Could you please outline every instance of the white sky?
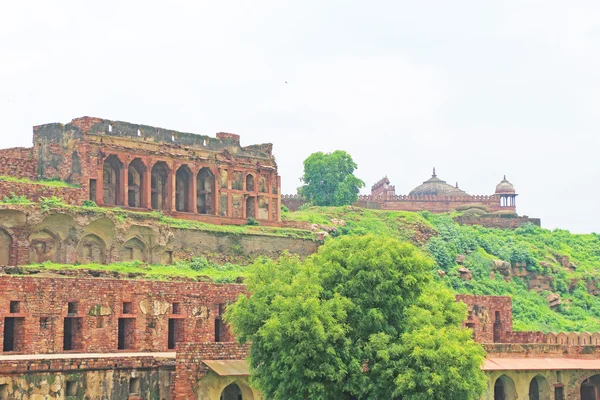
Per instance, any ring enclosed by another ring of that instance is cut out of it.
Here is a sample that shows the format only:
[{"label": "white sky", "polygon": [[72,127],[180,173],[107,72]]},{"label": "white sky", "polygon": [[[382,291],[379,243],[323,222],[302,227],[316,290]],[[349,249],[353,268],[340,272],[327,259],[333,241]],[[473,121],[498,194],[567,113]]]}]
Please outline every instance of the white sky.
[{"label": "white sky", "polygon": [[240,133],[243,145],[273,142],[285,193],[292,193],[299,184],[303,160],[314,151],[347,150],[359,165],[358,175],[369,187],[386,173],[402,195],[428,178],[434,165],[440,177],[472,194],[491,194],[504,173],[518,189],[518,213],[542,218],[543,226],[581,232],[600,231],[600,167],[598,126],[600,114],[600,1],[352,1],[348,0],[258,1],[55,1],[5,1],[0,4],[0,148],[31,145],[32,125],[67,121],[85,115],[212,135],[219,131]]}]

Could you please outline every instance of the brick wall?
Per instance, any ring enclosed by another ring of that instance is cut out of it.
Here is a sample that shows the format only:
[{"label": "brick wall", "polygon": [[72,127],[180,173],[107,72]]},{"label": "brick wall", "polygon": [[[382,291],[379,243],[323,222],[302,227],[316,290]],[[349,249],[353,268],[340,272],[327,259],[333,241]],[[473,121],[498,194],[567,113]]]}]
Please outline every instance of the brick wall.
[{"label": "brick wall", "polygon": [[171,393],[173,399],[180,400],[186,400],[196,398],[193,389],[197,382],[208,372],[208,368],[202,363],[202,360],[243,360],[247,359],[249,347],[246,345],[241,345],[234,342],[224,342],[222,343],[183,343],[178,345],[177,350],[177,362],[174,382]]},{"label": "brick wall", "polygon": [[[245,292],[245,286],[233,284],[212,284],[204,282],[173,282],[68,278],[41,278],[21,276],[0,276],[0,324],[4,327],[6,318],[25,318],[22,336],[23,345],[16,353],[64,353],[65,336],[69,336],[68,327],[64,321],[68,318],[78,320],[81,328],[79,332],[73,332],[73,351],[91,353],[119,352],[119,319],[129,319],[134,321],[132,343],[131,348],[121,349],[128,352],[169,351],[169,325],[179,321],[173,334],[186,342],[215,342],[215,321],[219,315],[219,304],[226,304],[235,301],[240,294]],[[19,302],[19,313],[10,313],[10,301]],[[131,312],[125,313],[124,302],[131,302]],[[0,330],[0,341],[4,342],[4,329]],[[172,306],[178,302],[178,311]],[[74,304],[69,311],[68,303]]]},{"label": "brick wall", "polygon": [[13,194],[19,196],[25,196],[33,202],[38,202],[43,197],[47,198],[55,196],[61,198],[68,204],[80,205],[84,201],[88,199],[88,194],[86,190],[82,188],[60,187],[49,186],[42,184],[37,184],[16,182],[0,181],[0,198],[7,196],[9,197]]},{"label": "brick wall", "polygon": [[4,149],[0,150],[0,176],[6,176],[32,178],[36,177],[36,167],[31,148],[12,148],[10,149]]},{"label": "brick wall", "polygon": [[455,218],[456,222],[462,225],[478,225],[490,228],[503,229],[515,229],[527,223],[531,223],[538,226],[541,226],[541,220],[538,218],[530,218],[526,216],[506,215],[497,215],[491,214],[489,215],[463,215]]}]

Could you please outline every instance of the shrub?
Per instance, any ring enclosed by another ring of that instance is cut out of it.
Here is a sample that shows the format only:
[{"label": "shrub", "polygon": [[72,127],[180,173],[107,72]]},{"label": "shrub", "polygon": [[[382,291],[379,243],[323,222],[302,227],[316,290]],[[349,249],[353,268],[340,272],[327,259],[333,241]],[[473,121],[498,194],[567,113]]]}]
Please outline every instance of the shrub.
[{"label": "shrub", "polygon": [[90,200],[85,200],[82,204],[83,207],[89,207],[94,208],[92,207],[97,207],[97,205],[94,201]]},{"label": "shrub", "polygon": [[67,206],[67,205],[64,200],[55,196],[51,196],[53,197],[45,198],[47,197],[42,197],[40,201],[41,207],[43,211],[47,211],[54,208],[59,208]]},{"label": "shrub", "polygon": [[8,204],[30,204],[30,201],[26,196],[22,195],[17,195],[13,192],[12,192],[10,197],[6,196],[5,195],[1,203]]},{"label": "shrub", "polygon": [[261,224],[257,220],[251,217],[249,217],[247,222],[246,225],[251,226],[258,226]]}]

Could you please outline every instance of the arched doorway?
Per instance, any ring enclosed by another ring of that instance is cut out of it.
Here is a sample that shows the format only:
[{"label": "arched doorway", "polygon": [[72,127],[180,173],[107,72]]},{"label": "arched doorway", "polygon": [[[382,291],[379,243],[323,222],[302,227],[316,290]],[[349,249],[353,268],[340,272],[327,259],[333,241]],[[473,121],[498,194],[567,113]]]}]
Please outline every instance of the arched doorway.
[{"label": "arched doorway", "polygon": [[123,165],[116,155],[110,155],[105,159],[103,167],[103,204],[111,206],[120,205],[121,201],[120,202],[122,187],[121,176],[121,172],[123,168]]},{"label": "arched doorway", "polygon": [[494,388],[494,400],[516,400],[516,390],[514,382],[511,378],[506,375],[502,375],[495,381]]},{"label": "arched doorway", "polygon": [[580,391],[581,400],[595,400],[600,399],[600,374],[590,377],[582,382],[581,386]]},{"label": "arched doorway", "polygon": [[142,204],[143,193],[145,193],[145,181],[144,176],[146,172],[146,168],[140,159],[136,158],[130,163],[128,169],[128,195],[127,202],[129,207],[139,208],[145,205]]},{"label": "arched doorway", "polygon": [[0,229],[0,266],[8,266],[10,261],[10,251],[12,247],[12,240],[9,234],[5,230]]},{"label": "arched doorway", "polygon": [[245,203],[246,209],[246,218],[256,218],[255,214],[255,210],[256,198],[254,197],[248,197],[246,200],[246,205]]},{"label": "arched doorway", "polygon": [[240,388],[237,384],[233,383],[232,383],[224,389],[222,393],[221,392],[220,400],[244,400],[242,396],[242,392]]},{"label": "arched doorway", "polygon": [[548,383],[547,379],[540,375],[537,375],[531,380],[529,388],[529,400],[550,400],[551,392],[549,383]]},{"label": "arched doorway", "polygon": [[214,176],[209,168],[203,167],[199,172],[197,176],[197,212],[200,214],[210,214],[214,215],[212,193],[212,189],[214,185]]},{"label": "arched doorway", "polygon": [[166,210],[168,207],[168,168],[165,162],[160,161],[154,165],[151,171],[151,207],[155,210]]},{"label": "arched doorway", "polygon": [[184,165],[177,170],[176,175],[176,210],[182,212],[190,212],[190,189],[192,174],[188,166]]}]

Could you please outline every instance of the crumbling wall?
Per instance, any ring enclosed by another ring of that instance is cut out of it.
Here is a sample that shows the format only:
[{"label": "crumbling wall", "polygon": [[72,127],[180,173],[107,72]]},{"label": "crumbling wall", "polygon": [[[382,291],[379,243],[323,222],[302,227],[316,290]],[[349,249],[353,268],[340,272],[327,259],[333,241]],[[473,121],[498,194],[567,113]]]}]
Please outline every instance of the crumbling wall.
[{"label": "crumbling wall", "polygon": [[[170,334],[184,342],[215,342],[215,322],[221,320],[225,305],[235,301],[239,295],[246,292],[245,286],[236,284],[214,284],[206,282],[172,282],[83,278],[47,278],[31,276],[5,276],[0,276],[0,290],[3,294],[0,307],[0,341],[13,339],[5,336],[6,318],[24,318],[23,328],[14,332],[14,340],[19,340],[20,347],[8,353],[41,354],[64,353],[66,336],[74,343],[73,349],[86,353],[111,353],[119,351],[119,318],[126,318],[133,321],[133,336],[128,337],[128,351],[151,352],[174,351],[170,347]],[[77,320],[78,328],[68,332],[72,320]],[[228,337],[227,326],[221,325],[225,330],[224,337]],[[170,320],[178,320],[178,324],[169,323]]]},{"label": "crumbling wall", "polygon": [[29,178],[30,179],[36,176],[35,162],[34,162],[32,150],[31,148],[13,148],[7,149],[0,150],[0,176],[5,176]]},{"label": "crumbling wall", "polygon": [[508,214],[508,215],[486,214],[482,215],[462,215],[455,218],[456,222],[462,225],[477,225],[489,228],[502,229],[516,229],[525,224],[530,223],[537,226],[541,226],[541,220],[538,218],[530,218],[527,216],[520,216]]}]

